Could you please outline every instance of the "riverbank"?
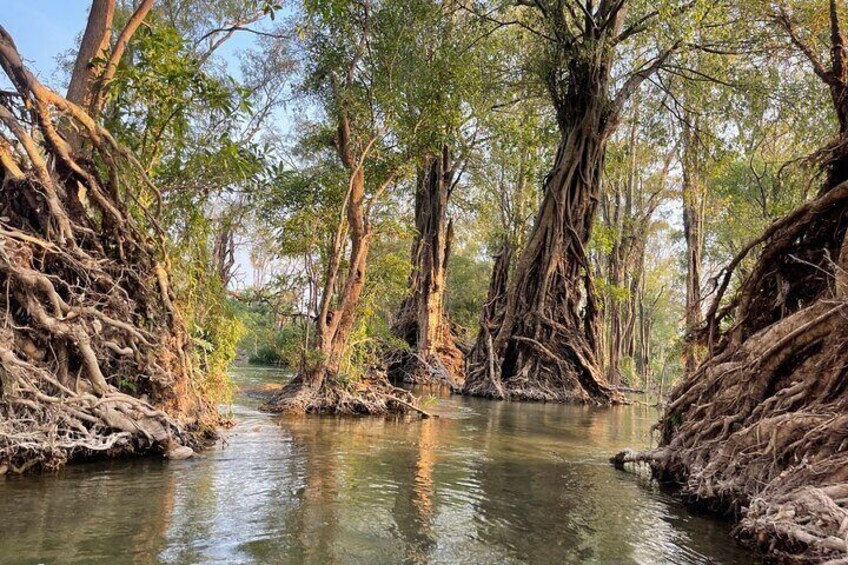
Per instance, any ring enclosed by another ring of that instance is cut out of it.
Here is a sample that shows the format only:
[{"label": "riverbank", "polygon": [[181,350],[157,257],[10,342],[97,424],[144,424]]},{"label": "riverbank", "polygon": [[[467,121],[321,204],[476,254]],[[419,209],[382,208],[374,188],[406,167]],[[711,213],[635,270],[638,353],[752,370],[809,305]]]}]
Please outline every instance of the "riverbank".
[{"label": "riverbank", "polygon": [[751,556],[729,539],[729,524],[691,514],[673,497],[616,471],[605,462],[608,453],[621,445],[646,445],[657,412],[639,404],[608,409],[568,406],[495,402],[453,396],[430,405],[441,418],[407,422],[369,418],[302,417],[278,419],[258,411],[259,391],[279,385],[286,377],[273,369],[238,369],[235,380],[240,390],[231,415],[234,425],[215,448],[191,460],[168,462],[155,457],[69,466],[56,474],[0,479],[0,513],[16,518],[0,522],[0,563],[188,563],[216,561],[230,563],[302,562],[341,563],[510,563],[533,562],[586,563],[751,563]]}]

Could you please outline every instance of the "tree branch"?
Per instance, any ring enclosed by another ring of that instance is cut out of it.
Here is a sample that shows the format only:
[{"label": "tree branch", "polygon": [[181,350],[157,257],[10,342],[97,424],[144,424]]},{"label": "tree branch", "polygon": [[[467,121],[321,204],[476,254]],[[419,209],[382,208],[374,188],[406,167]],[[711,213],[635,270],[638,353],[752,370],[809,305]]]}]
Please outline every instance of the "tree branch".
[{"label": "tree branch", "polygon": [[840,82],[844,82],[845,78],[845,58],[846,54],[845,47],[845,39],[841,31],[836,0],[830,0],[831,41],[832,45],[832,61],[833,73]]},{"label": "tree branch", "polygon": [[621,113],[626,102],[645,80],[657,72],[671,55],[678,50],[682,43],[681,41],[677,41],[657,57],[652,64],[630,76],[615,96],[613,102],[613,108],[610,120],[610,123],[615,123]]},{"label": "tree branch", "polygon": [[824,64],[816,52],[800,38],[793,25],[789,15],[785,10],[781,9],[780,13],[774,18],[775,22],[783,28],[789,36],[791,41],[807,58],[813,66],[815,73],[828,85],[835,86],[840,84],[836,77],[831,71],[827,70]]},{"label": "tree branch", "polygon": [[128,45],[130,40],[141,25],[153,5],[154,0],[143,0],[131,17],[122,31],[111,54],[110,55],[102,75],[97,82],[90,110],[92,115],[97,116],[100,112],[105,101],[106,91],[116,72],[118,66]]}]

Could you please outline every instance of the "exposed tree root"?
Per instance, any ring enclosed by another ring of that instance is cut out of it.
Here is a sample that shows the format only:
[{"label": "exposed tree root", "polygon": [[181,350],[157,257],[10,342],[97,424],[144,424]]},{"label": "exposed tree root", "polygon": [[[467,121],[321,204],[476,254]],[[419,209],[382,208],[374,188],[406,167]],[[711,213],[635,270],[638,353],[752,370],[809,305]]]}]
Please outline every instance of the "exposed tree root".
[{"label": "exposed tree root", "polygon": [[426,417],[431,416],[418,407],[415,398],[409,391],[392,386],[384,374],[373,370],[359,381],[351,383],[344,382],[335,377],[316,375],[298,375],[268,402],[261,406],[262,410],[275,413],[298,414],[373,415],[399,415],[417,411]]},{"label": "exposed tree root", "polygon": [[[463,390],[464,394],[500,399],[601,404],[623,402],[624,397],[608,385],[596,362],[593,348],[588,337],[581,329],[554,320],[535,310],[522,320],[521,331],[515,331],[498,352],[496,331],[504,325],[510,252],[507,248],[496,257],[486,303],[481,316],[481,326],[476,343],[469,357],[467,368],[467,377]],[[560,306],[571,308],[571,304],[566,301]],[[570,316],[563,315],[560,319],[569,320]]]},{"label": "exposed tree root", "polygon": [[[441,327],[441,331],[444,335],[438,342],[429,355],[416,351],[417,338],[415,332],[405,333],[400,329],[402,325],[396,322],[395,330],[400,336],[409,335],[408,343],[409,347],[402,349],[395,348],[387,352],[383,358],[389,378],[395,382],[404,382],[412,384],[447,386],[456,391],[460,391],[464,382],[465,370],[465,363],[464,354],[458,347],[450,329],[450,324],[445,320]],[[412,318],[411,323],[416,322]]]},{"label": "exposed tree root", "polygon": [[427,357],[423,357],[411,350],[398,350],[391,353],[391,360],[386,359],[386,370],[391,381],[419,385],[445,387],[457,392],[462,389],[462,373],[464,365],[462,357],[457,358],[452,356],[452,352],[447,352],[451,355],[435,354]]},{"label": "exposed tree root", "polygon": [[[216,418],[214,408],[207,406],[193,387],[186,332],[172,296],[164,247],[147,233],[147,226],[157,227],[141,202],[155,202],[159,195],[131,154],[125,151],[80,108],[43,86],[23,65],[10,37],[0,26],[0,64],[18,92],[0,96],[0,330],[0,467],[13,471],[56,467],[69,460],[89,456],[149,451],[170,452],[184,445],[197,446]],[[85,157],[72,153],[63,131],[73,131],[89,150]]]},{"label": "exposed tree root", "polygon": [[[823,192],[817,199],[772,226],[758,242],[766,245],[753,270],[732,302],[737,308],[721,311],[714,305],[707,320],[714,346],[709,359],[675,388],[659,426],[661,434],[660,448],[647,453],[622,452],[612,460],[617,465],[646,462],[657,477],[682,484],[682,495],[691,502],[717,510],[742,515],[734,534],[778,561],[807,563],[848,562],[848,247],[846,207],[848,200],[848,181]],[[719,333],[718,317],[736,315],[726,331]]]}]

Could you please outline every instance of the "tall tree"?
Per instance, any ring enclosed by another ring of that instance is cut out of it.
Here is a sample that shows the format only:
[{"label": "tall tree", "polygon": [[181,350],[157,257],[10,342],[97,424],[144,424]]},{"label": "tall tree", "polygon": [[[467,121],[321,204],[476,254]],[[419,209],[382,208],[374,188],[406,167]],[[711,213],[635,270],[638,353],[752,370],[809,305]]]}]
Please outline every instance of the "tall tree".
[{"label": "tall tree", "polygon": [[650,340],[648,318],[643,307],[645,302],[646,246],[655,224],[654,213],[665,199],[673,150],[668,150],[665,135],[651,140],[651,123],[660,112],[654,110],[657,101],[642,97],[635,97],[631,106],[627,131],[612,142],[600,204],[600,222],[594,234],[592,259],[601,282],[598,286],[602,302],[604,350],[603,365],[607,380],[614,386],[621,385],[626,376],[629,383],[636,384],[644,378],[650,364],[648,352],[644,348]]},{"label": "tall tree", "polygon": [[428,157],[424,166],[419,169],[416,182],[414,215],[416,232],[413,242],[411,260],[413,268],[409,278],[409,295],[401,305],[393,329],[413,350],[400,365],[405,380],[418,383],[443,383],[459,388],[464,378],[463,354],[455,344],[445,307],[447,284],[447,270],[453,236],[453,224],[449,218],[448,205],[455,186],[456,170],[451,148],[444,144],[440,155]]},{"label": "tall tree", "polygon": [[454,3],[429,0],[417,0],[407,3],[395,22],[385,22],[396,27],[395,50],[408,62],[402,68],[405,93],[411,102],[402,111],[417,123],[407,126],[416,133],[409,139],[409,151],[417,156],[414,207],[415,234],[412,246],[408,297],[403,301],[393,325],[394,332],[408,344],[410,350],[402,353],[394,369],[407,380],[422,383],[442,382],[459,389],[464,379],[463,354],[456,345],[445,307],[448,263],[453,235],[450,207],[454,190],[460,181],[485,103],[491,90],[483,81],[488,45],[480,25]]},{"label": "tall tree", "polygon": [[139,3],[116,38],[115,44],[111,46],[112,28],[116,5],[116,0],[93,0],[89,15],[78,53],[74,64],[67,94],[68,100],[85,108],[90,115],[97,118],[102,110],[110,83],[114,78],[119,65],[133,36],[142,24],[153,6],[155,0],[144,0]]},{"label": "tall tree", "polygon": [[[82,108],[42,84],[24,64],[9,34],[0,26],[0,65],[18,94],[0,98],[0,208],[4,217],[0,238],[0,279],[8,294],[0,312],[5,321],[0,356],[3,377],[0,392],[0,467],[20,471],[35,467],[55,468],[69,459],[95,455],[154,451],[191,452],[184,444],[196,446],[217,419],[214,407],[198,392],[204,381],[192,363],[190,339],[170,284],[169,262],[163,235],[152,206],[143,203],[157,201],[158,191],[134,156]],[[68,127],[93,148],[89,160],[78,159],[60,126]]]},{"label": "tall tree", "polygon": [[296,378],[264,407],[269,410],[283,412],[353,412],[376,413],[406,410],[412,406],[410,393],[390,386],[383,376],[371,372],[358,382],[349,383],[341,367],[357,321],[365,284],[369,254],[374,236],[373,212],[386,191],[403,171],[407,158],[392,147],[386,138],[395,122],[393,67],[397,62],[392,51],[380,47],[385,38],[381,34],[395,31],[380,27],[380,10],[393,6],[367,0],[363,2],[339,2],[328,5],[318,2],[307,2],[303,28],[308,31],[307,46],[313,58],[307,84],[325,111],[329,124],[330,143],[346,178],[343,196],[326,258],[315,323],[315,355],[300,370]]},{"label": "tall tree", "polygon": [[[556,158],[544,185],[544,198],[531,235],[511,277],[502,314],[492,339],[471,351],[465,393],[500,398],[609,403],[619,398],[603,376],[598,360],[598,309],[586,251],[598,203],[607,142],[618,124],[624,104],[646,79],[656,73],[681,44],[676,39],[654,50],[651,60],[630,60],[622,54],[629,42],[646,32],[664,14],[686,12],[693,4],[685,3],[674,9],[659,10],[636,2],[601,0],[597,5],[568,0],[539,1],[519,8],[514,16],[522,20],[542,49],[536,66],[553,105],[561,137]],[[637,69],[619,80],[613,80],[613,68],[633,62]]]},{"label": "tall tree", "polygon": [[[681,125],[682,133],[681,153],[682,169],[681,195],[683,215],[683,229],[686,248],[686,311],[685,328],[687,336],[698,329],[702,323],[702,303],[701,288],[702,282],[705,227],[706,195],[703,168],[704,153],[701,148],[702,144],[698,137],[698,120],[694,115],[687,115]],[[685,370],[688,375],[694,371],[698,363],[697,347],[690,338],[685,338],[684,355]]]}]

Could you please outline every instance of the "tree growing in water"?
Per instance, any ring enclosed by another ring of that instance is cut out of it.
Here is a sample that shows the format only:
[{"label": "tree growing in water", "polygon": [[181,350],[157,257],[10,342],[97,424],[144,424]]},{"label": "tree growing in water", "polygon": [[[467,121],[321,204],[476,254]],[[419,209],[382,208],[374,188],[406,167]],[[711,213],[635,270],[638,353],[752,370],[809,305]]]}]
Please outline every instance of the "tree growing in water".
[{"label": "tree growing in water", "polygon": [[408,295],[401,305],[393,323],[393,332],[407,343],[408,349],[392,353],[396,358],[389,370],[408,381],[427,384],[442,383],[458,389],[464,380],[464,355],[457,345],[446,311],[447,271],[454,231],[449,208],[471,150],[477,130],[476,123],[487,108],[489,89],[483,82],[488,42],[469,40],[484,31],[477,21],[451,3],[420,0],[406,3],[403,10],[391,12],[398,19],[385,22],[399,31],[392,39],[393,48],[406,62],[396,70],[397,80],[402,81],[410,101],[401,111],[403,120],[407,121],[409,152],[417,156],[414,201],[414,235],[411,253],[412,270],[408,282]]},{"label": "tree growing in water", "polygon": [[[675,388],[660,424],[661,446],[649,453],[621,452],[613,462],[648,461],[658,475],[682,483],[687,498],[718,509],[744,512],[735,534],[787,561],[809,562],[843,558],[848,550],[844,537],[848,480],[848,454],[844,448],[848,421],[848,353],[848,326],[845,322],[848,288],[848,223],[845,212],[848,196],[848,80],[843,23],[846,14],[835,0],[831,0],[825,13],[819,3],[796,3],[792,12],[778,5],[770,20],[809,63],[830,92],[838,128],[836,138],[816,155],[826,176],[817,196],[767,228],[764,233],[745,246],[724,270],[700,336],[709,353],[698,369]],[[737,266],[756,248],[759,256],[730,299],[722,300]],[[828,37],[827,44],[815,43],[815,37]]]},{"label": "tree growing in water", "polygon": [[310,34],[307,44],[313,63],[306,85],[316,96],[329,122],[328,137],[346,178],[338,216],[323,265],[322,286],[315,313],[314,349],[293,380],[264,407],[268,410],[278,412],[386,413],[406,411],[414,406],[412,396],[406,391],[392,387],[381,372],[366,369],[365,374],[356,379],[343,372],[342,363],[358,318],[366,277],[368,258],[374,236],[373,214],[381,199],[404,171],[407,159],[392,147],[388,135],[399,132],[391,129],[396,115],[392,103],[397,86],[393,81],[392,66],[397,62],[392,53],[381,49],[381,32],[393,32],[379,27],[380,18],[375,13],[385,8],[380,2],[334,2],[332,5],[307,1],[304,25]]},{"label": "tree growing in water", "polygon": [[[656,73],[681,44],[675,40],[655,51],[651,61],[636,60],[637,71],[613,81],[614,66],[629,62],[620,56],[623,46],[655,24],[661,11],[635,2],[601,0],[596,6],[565,0],[550,0],[521,7],[517,18],[527,18],[524,24],[542,48],[536,67],[553,104],[561,137],[555,161],[545,181],[543,200],[532,233],[511,274],[501,311],[482,319],[491,338],[478,342],[470,356],[464,393],[497,398],[608,403],[620,398],[607,382],[598,363],[598,310],[586,250],[597,208],[607,142],[618,124],[624,105],[645,79]],[[678,16],[692,7],[690,3],[669,11]]]},{"label": "tree growing in water", "polygon": [[[207,404],[196,389],[196,374],[189,355],[189,338],[169,283],[169,264],[155,215],[143,202],[156,202],[158,192],[135,157],[121,146],[84,109],[41,84],[24,65],[10,36],[0,27],[0,64],[17,92],[0,98],[0,163],[3,176],[0,204],[3,220],[0,242],[0,278],[7,295],[0,308],[5,321],[0,348],[2,383],[0,402],[0,466],[22,471],[32,467],[54,468],[71,458],[149,450],[172,451],[183,445],[195,446],[216,420],[215,407]],[[65,130],[92,149],[84,157],[75,152]],[[86,94],[82,99],[103,96],[99,90]]]},{"label": "tree growing in water", "polygon": [[[66,99],[43,85],[22,64],[9,35],[3,34],[3,67],[17,91],[3,96],[0,141],[4,233],[0,241],[7,253],[3,279],[10,296],[3,309],[8,338],[2,392],[2,442],[0,468],[54,467],[71,458],[176,449],[181,444],[196,446],[217,424],[217,404],[229,396],[226,370],[234,355],[239,325],[228,314],[221,285],[197,283],[211,271],[211,237],[194,221],[221,187],[245,183],[261,164],[251,148],[234,149],[232,130],[242,114],[235,110],[248,96],[239,87],[202,67],[230,34],[219,29],[224,22],[256,22],[275,8],[271,2],[216,0],[214,15],[208,2],[185,1],[179,5],[94,0],[79,50],[69,62],[70,82]],[[179,232],[182,245],[176,250],[169,236]]]},{"label": "tree growing in water", "polygon": [[444,144],[441,154],[427,158],[426,163],[418,172],[415,197],[415,233],[411,258],[413,269],[409,278],[409,296],[403,300],[392,330],[409,345],[411,351],[402,353],[399,365],[395,370],[401,372],[406,380],[418,383],[444,383],[458,389],[464,378],[463,354],[456,345],[445,310],[446,276],[453,235],[453,225],[448,216],[448,204],[454,188],[455,164],[450,146]]}]

